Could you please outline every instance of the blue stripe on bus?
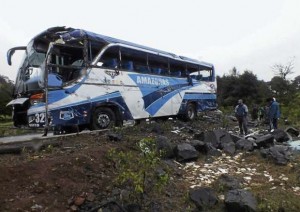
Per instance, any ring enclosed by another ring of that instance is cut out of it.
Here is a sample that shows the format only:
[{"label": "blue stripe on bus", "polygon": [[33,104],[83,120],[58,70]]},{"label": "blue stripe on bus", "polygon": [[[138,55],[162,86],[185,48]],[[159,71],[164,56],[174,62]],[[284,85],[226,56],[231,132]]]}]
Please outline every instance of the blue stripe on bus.
[{"label": "blue stripe on bus", "polygon": [[155,101],[147,107],[145,107],[147,112],[152,116],[154,116],[161,107],[166,103],[174,96],[184,90],[186,90],[190,88],[192,86],[184,86],[186,87],[182,87],[179,89],[173,90],[173,91],[168,93]]},{"label": "blue stripe on bus", "polygon": [[145,108],[146,108],[150,105],[157,100],[161,98],[163,98],[168,94],[172,92],[177,90],[177,91],[183,87],[185,87],[188,85],[186,84],[178,84],[176,85],[168,86],[166,87],[151,93],[143,97]]},{"label": "blue stripe on bus", "polygon": [[[105,95],[90,99],[91,100],[85,100],[77,102],[76,102],[69,104],[63,105],[59,107],[56,107],[52,110],[58,110],[64,108],[71,107],[84,104],[91,103],[95,103],[100,101],[107,100],[114,98],[121,97],[121,95],[119,91],[117,91],[112,93],[106,94]],[[40,104],[36,107],[44,107],[44,103],[42,106]],[[55,92],[52,94],[59,94],[59,92]],[[53,102],[52,103],[59,100],[56,100],[54,101],[52,98]],[[35,106],[31,107],[34,108],[34,107]],[[65,95],[68,96],[70,95]],[[50,101],[49,103],[50,105]]]},{"label": "blue stripe on bus", "polygon": [[99,102],[105,100],[109,101],[109,99],[120,97],[121,97],[121,95],[119,91],[117,91],[112,93],[106,94],[105,95],[90,99],[91,100],[85,100],[71,104],[65,105],[61,107],[55,108],[56,109],[64,108],[66,107],[70,107],[82,104],[90,103],[94,103]]},{"label": "blue stripe on bus", "polygon": [[197,99],[195,100],[204,99],[216,99],[216,94],[200,93],[185,93],[184,97],[182,98],[188,100],[192,100]]}]

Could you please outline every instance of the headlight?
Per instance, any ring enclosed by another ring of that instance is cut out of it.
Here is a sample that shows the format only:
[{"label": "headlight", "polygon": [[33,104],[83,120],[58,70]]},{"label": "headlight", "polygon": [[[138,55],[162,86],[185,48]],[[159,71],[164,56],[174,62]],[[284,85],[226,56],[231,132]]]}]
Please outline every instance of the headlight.
[{"label": "headlight", "polygon": [[39,94],[35,94],[30,97],[30,104],[32,105],[36,105],[36,104],[44,102],[44,93],[37,93]]}]

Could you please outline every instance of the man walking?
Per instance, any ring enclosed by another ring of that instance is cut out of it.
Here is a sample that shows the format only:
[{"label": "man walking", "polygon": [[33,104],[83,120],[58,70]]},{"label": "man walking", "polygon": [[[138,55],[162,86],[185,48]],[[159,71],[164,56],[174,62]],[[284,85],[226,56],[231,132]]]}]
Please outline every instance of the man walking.
[{"label": "man walking", "polygon": [[273,129],[277,129],[278,127],[278,120],[280,116],[280,113],[279,104],[280,103],[276,102],[275,98],[270,98],[266,99],[268,100],[270,106],[269,107],[269,112],[268,116],[270,120],[270,125],[269,130],[271,131]]},{"label": "man walking", "polygon": [[248,109],[246,105],[244,104],[242,99],[240,99],[238,100],[238,104],[235,108],[235,115],[237,119],[239,124],[240,134],[240,135],[244,135],[245,132],[245,136],[248,132],[247,125],[247,119]]}]

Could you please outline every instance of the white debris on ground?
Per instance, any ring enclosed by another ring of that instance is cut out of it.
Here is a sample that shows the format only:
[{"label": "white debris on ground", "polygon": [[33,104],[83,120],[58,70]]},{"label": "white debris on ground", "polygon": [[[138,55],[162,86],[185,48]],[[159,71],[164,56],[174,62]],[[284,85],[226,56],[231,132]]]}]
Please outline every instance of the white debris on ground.
[{"label": "white debris on ground", "polygon": [[[243,155],[248,153],[240,153],[235,156],[228,156],[223,153],[220,157],[216,158],[214,162],[210,163],[203,163],[203,161],[192,162],[184,164],[181,164],[178,168],[184,171],[184,179],[190,186],[190,188],[209,186],[223,174],[227,174],[238,178],[243,179],[242,186],[246,189],[250,189],[250,186],[260,186],[261,183],[255,182],[255,178],[264,178],[263,183],[269,183],[272,190],[280,188],[283,190],[286,190],[286,183],[289,179],[282,173],[277,179],[273,176],[267,171],[258,171],[260,164],[251,164],[247,161],[245,159],[241,159]],[[300,187],[292,187],[291,189],[294,191],[296,195],[300,195]]]}]

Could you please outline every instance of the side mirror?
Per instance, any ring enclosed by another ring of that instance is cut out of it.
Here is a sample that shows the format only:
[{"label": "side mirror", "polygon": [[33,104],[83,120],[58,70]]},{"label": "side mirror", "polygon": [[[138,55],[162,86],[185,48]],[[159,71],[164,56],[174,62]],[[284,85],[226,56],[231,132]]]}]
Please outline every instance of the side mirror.
[{"label": "side mirror", "polygon": [[16,47],[12,48],[7,51],[7,59],[8,65],[12,65],[11,59],[13,54],[14,54],[16,50],[26,50],[26,46],[19,46],[21,47]]}]

